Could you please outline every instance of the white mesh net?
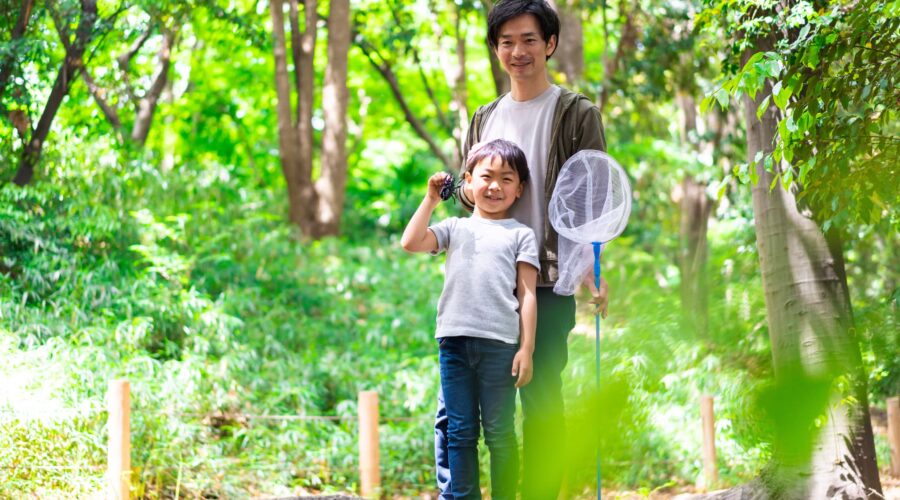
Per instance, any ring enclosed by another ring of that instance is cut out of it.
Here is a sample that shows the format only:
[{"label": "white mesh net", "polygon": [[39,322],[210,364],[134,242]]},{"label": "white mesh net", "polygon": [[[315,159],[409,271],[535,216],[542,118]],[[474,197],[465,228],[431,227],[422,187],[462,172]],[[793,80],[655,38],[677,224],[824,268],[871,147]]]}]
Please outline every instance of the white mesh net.
[{"label": "white mesh net", "polygon": [[631,208],[631,193],[629,181],[622,167],[613,159],[602,151],[584,150],[572,156],[562,167],[548,208],[550,222],[559,235],[558,244],[559,277],[553,291],[560,295],[572,295],[584,276],[594,265],[592,242],[606,243],[618,236],[625,229]]}]

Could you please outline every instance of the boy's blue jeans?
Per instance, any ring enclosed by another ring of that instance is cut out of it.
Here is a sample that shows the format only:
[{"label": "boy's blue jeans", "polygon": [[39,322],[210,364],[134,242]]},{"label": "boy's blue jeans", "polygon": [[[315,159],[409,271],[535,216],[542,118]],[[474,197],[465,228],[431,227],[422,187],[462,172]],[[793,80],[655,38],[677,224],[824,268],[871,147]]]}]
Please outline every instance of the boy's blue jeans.
[{"label": "boy's blue jeans", "polygon": [[[520,391],[524,418],[524,465],[522,487],[522,499],[551,500],[558,496],[564,472],[566,431],[562,393],[561,374],[567,363],[568,354],[567,343],[568,335],[575,323],[575,297],[555,295],[549,287],[537,287],[538,318],[535,350],[533,358],[534,371],[532,381]],[[440,500],[453,500],[447,443],[448,422],[443,396],[439,393],[435,427],[435,451],[437,480],[440,493]]]},{"label": "boy's blue jeans", "polygon": [[477,448],[481,425],[484,429],[485,441],[490,452],[491,466],[491,497],[496,500],[516,500],[518,472],[518,451],[514,423],[516,387],[515,378],[511,375],[512,363],[519,345],[472,337],[448,337],[440,339],[440,364],[441,386],[447,421],[447,461],[452,482],[450,486],[449,498],[456,500],[480,499],[479,462]]}]

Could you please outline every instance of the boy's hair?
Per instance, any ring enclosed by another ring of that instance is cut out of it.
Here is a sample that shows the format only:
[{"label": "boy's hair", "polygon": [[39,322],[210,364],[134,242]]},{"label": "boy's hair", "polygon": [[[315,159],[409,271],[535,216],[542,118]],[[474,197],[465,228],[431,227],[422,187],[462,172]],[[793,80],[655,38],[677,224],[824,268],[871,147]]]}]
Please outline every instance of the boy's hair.
[{"label": "boy's hair", "polygon": [[529,170],[524,152],[514,143],[510,141],[502,139],[496,139],[491,141],[479,143],[471,147],[466,160],[466,172],[471,174],[477,164],[486,158],[499,158],[501,162],[507,164],[517,172],[519,179],[521,183],[527,183],[529,179]]},{"label": "boy's hair", "polygon": [[560,25],[559,18],[555,10],[550,6],[546,0],[500,0],[493,8],[488,15],[488,41],[491,48],[497,50],[499,41],[499,31],[503,24],[512,19],[525,14],[531,14],[537,19],[543,40],[548,44],[551,37],[555,36],[558,44]]}]

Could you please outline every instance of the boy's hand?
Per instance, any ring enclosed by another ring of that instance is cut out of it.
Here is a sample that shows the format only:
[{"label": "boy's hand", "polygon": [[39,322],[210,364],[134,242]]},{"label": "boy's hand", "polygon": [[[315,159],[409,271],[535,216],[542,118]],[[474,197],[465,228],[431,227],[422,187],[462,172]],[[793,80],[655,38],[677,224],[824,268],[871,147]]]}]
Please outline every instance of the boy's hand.
[{"label": "boy's hand", "polygon": [[515,385],[516,388],[520,388],[526,385],[530,382],[533,373],[532,354],[521,348],[515,355],[512,366],[512,376],[517,377]]},{"label": "boy's hand", "polygon": [[430,177],[428,181],[428,187],[427,198],[433,202],[440,202],[441,200],[440,194],[441,188],[446,178],[450,175],[445,172],[438,172]]}]

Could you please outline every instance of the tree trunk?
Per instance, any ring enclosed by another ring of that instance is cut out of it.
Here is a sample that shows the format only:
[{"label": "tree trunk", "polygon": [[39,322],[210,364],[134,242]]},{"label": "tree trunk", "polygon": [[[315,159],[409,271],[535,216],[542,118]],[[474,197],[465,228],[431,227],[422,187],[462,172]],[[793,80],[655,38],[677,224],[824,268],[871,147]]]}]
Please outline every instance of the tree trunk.
[{"label": "tree trunk", "polygon": [[171,52],[175,39],[175,31],[163,27],[162,45],[159,54],[159,72],[151,86],[139,103],[131,135],[131,140],[140,147],[144,146],[147,138],[158,101],[167,83],[171,57]]},{"label": "tree trunk", "polygon": [[[608,57],[608,47],[604,47],[604,73],[602,90],[598,100],[598,107],[602,113],[609,99],[609,93],[612,86],[613,78],[628,53],[632,52],[636,47],[639,33],[634,19],[639,9],[639,2],[634,2],[629,10],[625,1],[620,2],[620,15],[625,16],[625,21],[621,31],[619,42],[613,57]],[[608,35],[605,42],[608,43]]]},{"label": "tree trunk", "polygon": [[[681,285],[682,317],[684,327],[700,338],[706,338],[708,333],[707,257],[707,233],[708,221],[713,205],[706,193],[706,184],[698,181],[689,173],[686,172],[681,184],[682,196],[680,204],[680,255]],[[692,144],[692,149],[699,154],[699,146],[696,136],[697,120],[696,103],[692,96],[683,92],[679,92],[678,101],[684,113],[684,123],[682,128],[683,142]]]},{"label": "tree trunk", "polygon": [[[271,0],[270,8],[273,24],[273,48],[275,63],[275,72],[280,160],[287,187],[289,206],[289,220],[294,224],[298,225],[302,233],[308,235],[314,233],[315,219],[314,214],[307,214],[305,210],[318,205],[311,179],[312,165],[312,130],[310,120],[312,111],[312,53],[306,58],[300,53],[308,47],[314,48],[315,35],[300,37],[296,0],[291,0],[292,45],[295,70],[299,73],[295,79],[295,87],[309,82],[309,93],[300,94],[298,106],[299,117],[295,126],[291,103],[291,84],[289,72],[287,68],[287,51],[284,29],[283,0]],[[306,9],[315,17],[315,0],[307,0]],[[314,21],[306,26],[307,31],[316,29]],[[303,122],[302,118],[306,118],[306,125],[302,126]]]},{"label": "tree trunk", "polygon": [[97,18],[97,9],[96,0],[82,0],[80,20],[76,30],[75,40],[71,44],[66,51],[65,59],[62,63],[42,114],[23,151],[14,183],[20,186],[28,184],[33,177],[34,169],[40,158],[44,143],[49,133],[52,123],[64,97],[68,94],[72,80],[77,77],[83,63],[82,57],[86,48],[92,37],[93,28]]},{"label": "tree trunk", "polygon": [[579,9],[573,9],[570,4],[570,0],[550,0],[551,5],[557,10],[560,20],[560,33],[556,51],[551,58],[556,61],[557,68],[565,77],[565,83],[570,85],[582,79],[584,68],[583,27]]},{"label": "tree trunk", "polygon": [[296,125],[299,138],[299,160],[296,164],[298,171],[300,207],[291,207],[291,215],[299,215],[299,220],[293,219],[299,226],[304,234],[311,235],[316,232],[316,215],[310,208],[318,206],[318,197],[312,178],[314,147],[314,133],[312,125],[315,81],[314,58],[317,37],[318,7],[317,0],[304,0],[304,26],[302,32],[299,27],[298,0],[290,0],[290,20],[292,32],[292,48],[296,75],[297,107],[297,118]]},{"label": "tree trunk", "polygon": [[322,139],[321,174],[315,186],[319,197],[318,223],[319,229],[314,236],[338,235],[344,200],[347,172],[347,157],[346,150],[348,93],[347,87],[348,55],[350,40],[350,11],[349,0],[331,0],[328,22],[328,60],[325,75],[322,97],[322,104],[324,111],[325,127]]},{"label": "tree trunk", "polygon": [[457,119],[452,132],[456,148],[454,149],[453,162],[459,166],[462,162],[461,153],[469,120],[467,103],[468,97],[467,86],[466,63],[465,36],[462,25],[464,14],[460,5],[454,3],[456,11],[455,24],[455,33],[457,64],[451,82],[453,90],[452,108],[456,113]]},{"label": "tree trunk", "polygon": [[687,173],[682,182],[680,237],[681,245],[680,262],[682,282],[681,287],[682,311],[684,326],[700,338],[706,338],[708,331],[707,258],[707,227],[712,204],[706,193],[706,184],[697,181]]},{"label": "tree trunk", "polygon": [[[760,180],[752,188],[756,231],[776,381],[789,382],[788,378],[800,377],[824,381],[829,392],[825,411],[812,415],[803,428],[814,428],[814,418],[827,417],[806,455],[775,447],[778,466],[769,486],[773,484],[784,498],[882,498],[867,402],[866,379],[862,371],[859,348],[853,333],[853,324],[840,245],[833,239],[831,245],[815,222],[799,211],[794,194],[778,185],[770,189],[774,176],[759,163],[756,168]],[[754,99],[744,96],[747,131],[747,157],[752,164],[758,151],[770,152],[777,129],[777,108],[770,103],[761,120],[757,119],[757,107],[772,93],[769,83]],[[770,38],[757,41],[756,50],[770,50],[774,44]],[[749,51],[742,56],[744,64],[751,55]],[[773,171],[780,173],[782,166],[775,164]],[[804,394],[790,394],[801,401]]]},{"label": "tree trunk", "polygon": [[[504,71],[493,49],[487,41],[485,44],[488,50],[491,72],[497,96],[510,92],[511,85],[508,74]],[[482,3],[486,15],[490,12],[494,4],[493,0],[484,0]]]}]

